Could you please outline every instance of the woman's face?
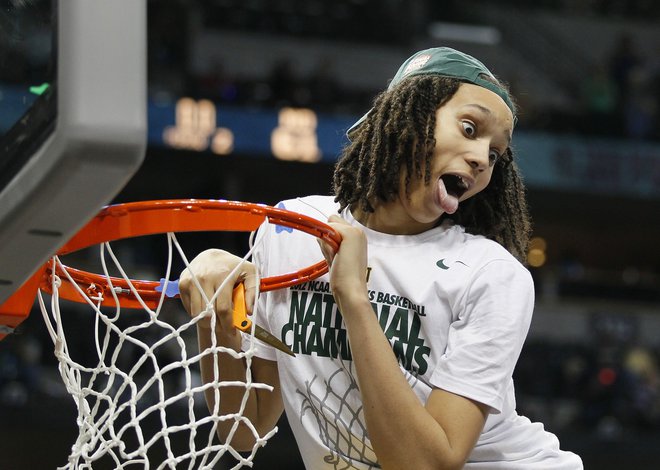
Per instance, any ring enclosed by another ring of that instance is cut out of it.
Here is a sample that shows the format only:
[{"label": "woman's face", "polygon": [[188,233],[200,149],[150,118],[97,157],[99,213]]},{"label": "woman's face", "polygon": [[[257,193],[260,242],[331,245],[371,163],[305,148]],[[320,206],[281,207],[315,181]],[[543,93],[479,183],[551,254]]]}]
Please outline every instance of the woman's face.
[{"label": "woman's face", "polygon": [[405,169],[402,170],[401,181],[398,199],[379,205],[369,217],[367,227],[388,233],[409,234],[422,232],[433,227],[444,213],[454,213],[461,202],[483,190],[489,183],[495,162],[509,148],[513,127],[513,114],[503,100],[496,94],[485,88],[470,84],[462,84],[452,98],[436,111],[435,146],[431,162],[430,183],[425,183],[424,178],[412,177],[406,195],[405,178]]}]

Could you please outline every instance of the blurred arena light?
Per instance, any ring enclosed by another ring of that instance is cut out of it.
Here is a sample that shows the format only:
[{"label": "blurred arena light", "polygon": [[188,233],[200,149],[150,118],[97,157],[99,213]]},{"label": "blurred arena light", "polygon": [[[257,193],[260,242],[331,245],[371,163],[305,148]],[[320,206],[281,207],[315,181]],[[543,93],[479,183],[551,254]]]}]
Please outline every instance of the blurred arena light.
[{"label": "blurred arena light", "polygon": [[537,268],[542,266],[546,263],[547,259],[546,252],[547,247],[547,243],[545,239],[541,237],[533,237],[530,241],[528,254],[527,255],[527,261],[530,266]]},{"label": "blurred arena light", "polygon": [[497,28],[489,26],[469,25],[457,23],[441,22],[431,22],[428,28],[428,33],[430,37],[434,39],[474,43],[493,46],[498,44],[501,40],[501,33]]}]

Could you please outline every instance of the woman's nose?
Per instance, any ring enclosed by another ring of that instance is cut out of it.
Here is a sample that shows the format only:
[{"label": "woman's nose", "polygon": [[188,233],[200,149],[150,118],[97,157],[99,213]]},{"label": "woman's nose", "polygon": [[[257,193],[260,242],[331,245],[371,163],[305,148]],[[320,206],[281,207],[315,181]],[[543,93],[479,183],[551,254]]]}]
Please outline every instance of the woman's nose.
[{"label": "woman's nose", "polygon": [[466,160],[470,166],[472,170],[480,172],[488,168],[489,164],[489,155],[490,149],[488,145],[482,142],[478,146],[476,141],[475,146],[466,156]]}]

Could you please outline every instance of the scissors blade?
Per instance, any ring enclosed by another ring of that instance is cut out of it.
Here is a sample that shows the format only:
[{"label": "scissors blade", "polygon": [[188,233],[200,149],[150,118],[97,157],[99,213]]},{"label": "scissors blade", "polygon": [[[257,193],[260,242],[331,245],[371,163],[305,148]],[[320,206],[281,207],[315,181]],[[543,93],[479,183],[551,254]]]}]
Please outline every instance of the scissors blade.
[{"label": "scissors blade", "polygon": [[295,357],[295,355],[289,347],[275,336],[263,328],[258,325],[255,325],[255,337],[260,340],[293,357]]}]

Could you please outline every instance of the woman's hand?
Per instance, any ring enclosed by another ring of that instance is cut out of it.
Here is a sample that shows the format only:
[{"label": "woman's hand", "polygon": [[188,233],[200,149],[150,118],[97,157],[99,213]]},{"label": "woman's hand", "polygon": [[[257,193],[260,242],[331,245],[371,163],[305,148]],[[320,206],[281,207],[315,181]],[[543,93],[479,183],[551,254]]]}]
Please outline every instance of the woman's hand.
[{"label": "woman's hand", "polygon": [[[232,292],[235,285],[243,281],[246,289],[246,305],[248,314],[251,314],[255,298],[256,272],[254,265],[226,251],[217,249],[211,249],[203,252],[193,259],[189,267],[182,272],[179,281],[179,287],[182,305],[193,318],[208,309],[202,291],[208,300],[212,299],[218,289],[224,284],[213,304],[217,319],[216,332],[223,332],[232,337],[236,331],[233,326],[233,313]],[[210,317],[197,324],[202,327],[210,328]],[[241,264],[240,268],[229,278],[237,264]],[[193,278],[193,274],[202,290],[200,291]]]},{"label": "woman's hand", "polygon": [[341,309],[342,302],[350,301],[354,297],[366,294],[367,274],[367,241],[366,236],[360,228],[353,226],[337,215],[329,216],[328,224],[341,234],[342,241],[336,253],[331,246],[321,240],[319,242],[323,254],[330,268],[330,282],[333,294]]}]

